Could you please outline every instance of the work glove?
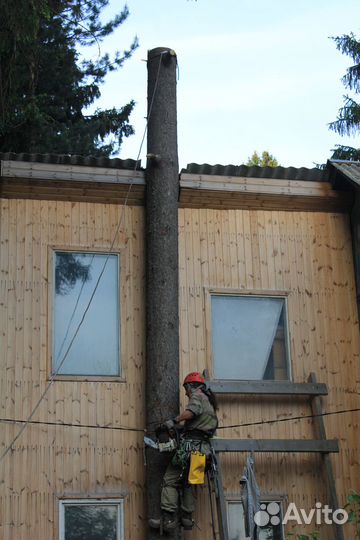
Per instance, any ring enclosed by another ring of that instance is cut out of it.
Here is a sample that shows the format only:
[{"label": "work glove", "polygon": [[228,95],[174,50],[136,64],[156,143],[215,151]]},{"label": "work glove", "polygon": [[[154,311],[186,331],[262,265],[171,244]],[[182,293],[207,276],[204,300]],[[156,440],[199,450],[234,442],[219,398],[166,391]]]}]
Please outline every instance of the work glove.
[{"label": "work glove", "polygon": [[174,429],[175,425],[175,423],[174,419],[170,419],[164,422],[164,426],[169,430],[170,430]]}]

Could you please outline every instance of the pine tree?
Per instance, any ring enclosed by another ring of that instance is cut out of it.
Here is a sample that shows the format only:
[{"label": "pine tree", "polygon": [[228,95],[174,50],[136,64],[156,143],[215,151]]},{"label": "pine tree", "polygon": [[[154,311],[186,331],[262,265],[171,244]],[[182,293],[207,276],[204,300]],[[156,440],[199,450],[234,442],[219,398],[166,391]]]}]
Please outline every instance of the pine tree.
[{"label": "pine tree", "polygon": [[[344,86],[356,94],[360,94],[360,42],[352,32],[350,35],[345,35],[333,38],[336,44],[337,49],[348,56],[353,60],[354,64],[348,68],[346,73],[342,79]],[[346,135],[350,136],[360,133],[360,104],[348,95],[343,95],[344,105],[339,110],[338,116],[336,120],[329,124],[329,128],[342,136]],[[336,145],[336,149],[333,149],[332,159],[355,160],[360,160],[360,150],[349,146]]]},{"label": "pine tree", "polygon": [[[100,87],[108,73],[120,68],[137,47],[137,37],[124,53],[116,52],[112,58],[107,54],[100,54],[102,41],[125,21],[129,14],[127,7],[105,24],[100,21],[100,13],[110,0],[0,0],[0,8],[3,15],[3,22],[0,31],[0,151],[79,154],[101,156],[108,156],[118,151],[123,138],[133,134],[133,129],[129,122],[129,117],[134,105],[132,101],[119,109],[97,110],[92,115],[85,115],[86,108],[93,104],[100,95]],[[81,62],[78,48],[97,44],[99,55],[97,61],[85,60]]]}]

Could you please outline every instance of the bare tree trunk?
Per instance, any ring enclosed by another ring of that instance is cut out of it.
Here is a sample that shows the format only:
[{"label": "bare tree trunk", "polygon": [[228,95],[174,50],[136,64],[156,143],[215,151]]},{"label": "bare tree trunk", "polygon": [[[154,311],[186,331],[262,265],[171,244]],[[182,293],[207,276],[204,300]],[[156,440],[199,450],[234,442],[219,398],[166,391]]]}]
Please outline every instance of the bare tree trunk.
[{"label": "bare tree trunk", "polygon": [[[179,400],[179,331],[178,308],[178,188],[177,122],[176,109],[176,70],[177,62],[175,53],[169,49],[157,48],[148,52],[148,160],[146,174],[146,236],[147,254],[146,273],[147,301],[146,314],[147,318],[146,329],[147,333],[146,360],[147,371],[146,383],[147,429],[153,432],[156,425],[178,414]],[[160,515],[160,492],[162,479],[169,457],[147,448],[146,455],[147,504],[148,516],[156,517]],[[158,530],[149,530],[147,538],[153,540],[160,538]],[[177,537],[179,531],[175,531],[171,538]]]}]

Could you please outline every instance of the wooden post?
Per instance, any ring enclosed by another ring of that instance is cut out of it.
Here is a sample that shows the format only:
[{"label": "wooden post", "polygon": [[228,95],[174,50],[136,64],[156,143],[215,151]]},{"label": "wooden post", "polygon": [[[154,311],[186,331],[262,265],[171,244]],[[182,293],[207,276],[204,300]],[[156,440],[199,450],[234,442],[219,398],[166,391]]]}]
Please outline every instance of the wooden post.
[{"label": "wooden post", "polygon": [[229,540],[229,536],[227,518],[227,512],[225,494],[224,495],[222,476],[220,461],[220,457],[218,453],[216,453],[216,457],[217,473],[214,478],[216,499],[217,503],[217,514],[220,540]]},{"label": "wooden post", "polygon": [[[147,248],[146,281],[146,406],[147,428],[150,434],[158,424],[178,414],[179,410],[179,327],[178,304],[178,175],[176,95],[176,74],[177,60],[174,51],[164,48],[156,48],[148,52],[148,137],[146,179],[146,244]],[[161,483],[169,457],[147,447],[146,454],[147,508],[149,517],[158,517],[160,513],[160,497]],[[148,530],[147,540],[152,540],[160,537],[158,530]],[[175,531],[171,537],[177,537],[179,531]]]},{"label": "wooden post", "polygon": [[[326,478],[330,501],[332,509],[335,510],[339,508],[339,504],[336,489],[336,485],[331,460],[329,453],[323,453],[322,458],[326,475]],[[321,396],[314,396],[311,401],[312,411],[314,415],[314,423],[317,434],[321,439],[326,440],[326,433],[324,421],[322,414]],[[341,525],[334,522],[334,531],[336,540],[344,540],[344,532]],[[315,373],[310,373],[309,382],[316,384],[317,382]]]}]

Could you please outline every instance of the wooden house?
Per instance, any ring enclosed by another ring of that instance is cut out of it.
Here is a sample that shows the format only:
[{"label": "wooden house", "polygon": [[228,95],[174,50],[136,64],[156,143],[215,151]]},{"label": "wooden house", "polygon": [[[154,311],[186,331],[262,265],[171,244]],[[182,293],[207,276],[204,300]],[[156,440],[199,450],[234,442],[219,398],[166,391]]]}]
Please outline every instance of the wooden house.
[{"label": "wooden house", "polygon": [[[2,344],[1,377],[1,418],[24,421],[38,407],[26,429],[1,462],[0,539],[33,539],[68,538],[68,519],[78,534],[85,534],[79,512],[88,512],[86,523],[103,522],[116,531],[116,538],[144,538],[144,458],[143,454],[144,416],[144,210],[143,205],[144,183],[143,172],[134,170],[135,162],[100,160],[65,159],[54,156],[5,156],[1,164],[1,330]],[[111,253],[101,280],[98,293],[77,338],[80,349],[73,347],[59,370],[59,364],[64,358],[107,258],[112,244]],[[1,453],[14,438],[23,424],[1,421]],[[133,186],[125,209],[124,202],[130,181]],[[91,270],[85,281],[80,276],[90,265]],[[80,293],[79,281],[88,283]],[[51,376],[58,370],[54,381]]]},{"label": "wooden house", "polygon": [[[182,373],[206,365],[213,389],[220,393],[220,437],[238,438],[242,443],[217,446],[223,449],[254,451],[256,474],[265,504],[274,501],[285,511],[291,503],[307,511],[328,504],[332,508],[343,507],[350,491],[359,489],[359,330],[357,306],[359,287],[359,266],[356,262],[357,287],[353,265],[359,254],[359,212],[357,207],[360,164],[328,163],[326,170],[276,169],[190,165],[181,175],[179,243],[180,261],[181,365]],[[231,538],[243,538],[244,531],[238,524],[238,515],[241,510],[239,475],[245,463],[246,452],[231,452],[221,456]],[[354,530],[326,525],[323,519],[305,526],[289,520],[287,532],[320,532],[322,538],[354,538]],[[305,453],[302,444],[325,438],[338,441],[338,453],[324,453],[319,446],[308,446]],[[261,538],[283,538],[282,533],[269,523]],[[318,381],[325,384],[327,395],[321,395],[325,388],[311,388],[305,383]]]},{"label": "wooden house", "polygon": [[[283,540],[290,530],[307,533],[319,530],[323,539],[353,539],[355,530],[349,525],[334,526],[323,521],[300,525],[291,520],[284,528],[280,522],[291,502],[307,513],[337,502],[342,509],[351,490],[359,490],[359,328],[357,302],[359,295],[359,164],[329,162],[324,171],[280,167],[275,169],[190,165],[179,177],[179,360],[181,406],[186,404],[180,381],[188,371],[207,370],[210,385],[218,394],[220,427],[215,444],[220,456],[227,516],[231,540],[244,539],[241,480],[246,458],[252,453],[268,523],[264,523],[260,538]],[[0,483],[0,540],[95,538],[146,540],[144,436],[146,383],[145,368],[145,174],[131,161],[10,154],[1,156],[0,277],[1,292],[0,435]],[[197,488],[197,527],[185,537],[194,540],[213,539],[208,491],[206,486]]]}]

